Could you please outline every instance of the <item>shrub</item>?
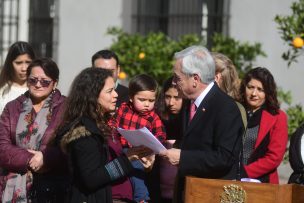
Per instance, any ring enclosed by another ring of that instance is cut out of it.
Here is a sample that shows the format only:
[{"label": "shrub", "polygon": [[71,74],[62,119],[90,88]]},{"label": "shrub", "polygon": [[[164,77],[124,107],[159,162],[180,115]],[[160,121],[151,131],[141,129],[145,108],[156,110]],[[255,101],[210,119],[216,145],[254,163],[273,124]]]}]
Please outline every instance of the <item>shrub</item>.
[{"label": "shrub", "polygon": [[278,15],[275,17],[275,21],[278,25],[279,32],[281,35],[282,40],[289,45],[289,47],[287,51],[282,54],[282,58],[288,62],[288,66],[290,66],[292,62],[297,62],[297,58],[302,54],[303,54],[304,24],[304,0],[300,0],[296,2],[293,2],[291,6],[292,14],[288,16]]},{"label": "shrub", "polygon": [[[192,45],[201,45],[206,46],[205,40],[201,37],[195,34],[191,34],[183,35],[176,41],[170,38],[163,33],[159,32],[152,32],[146,35],[146,36],[138,34],[129,34],[117,28],[113,27],[108,29],[108,34],[114,36],[113,44],[111,45],[110,49],[116,52],[120,59],[120,62],[124,71],[131,77],[144,72],[156,78],[160,84],[172,74],[173,58],[174,53]],[[247,42],[243,43],[232,38],[219,34],[215,34],[212,39],[212,45],[213,43],[212,51],[220,52],[227,55],[236,65],[241,76],[252,67],[253,63],[259,55],[265,57],[265,53],[261,50],[261,45],[258,43],[251,45]]]}]

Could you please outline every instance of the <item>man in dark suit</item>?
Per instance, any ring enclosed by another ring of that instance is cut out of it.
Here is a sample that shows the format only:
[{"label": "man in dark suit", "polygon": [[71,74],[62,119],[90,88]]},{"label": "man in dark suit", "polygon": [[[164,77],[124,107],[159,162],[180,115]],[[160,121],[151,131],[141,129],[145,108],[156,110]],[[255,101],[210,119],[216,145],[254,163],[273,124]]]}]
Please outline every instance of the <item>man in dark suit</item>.
[{"label": "man in dark suit", "polygon": [[[194,176],[203,178],[222,179],[236,179],[238,171],[238,159],[241,146],[241,138],[243,131],[243,126],[240,112],[234,100],[221,91],[214,81],[215,69],[215,64],[209,52],[206,48],[199,46],[192,46],[180,52],[175,53],[174,78],[173,83],[175,83],[180,94],[189,101],[183,113],[183,139],[181,143],[181,149],[170,149],[163,152],[160,155],[168,159],[171,164],[178,165],[178,184],[175,197],[175,202],[181,202],[184,188],[184,182],[185,176]],[[190,109],[192,109],[192,114],[190,119]]]},{"label": "man in dark suit", "polygon": [[120,66],[118,57],[113,51],[107,50],[103,50],[96,52],[92,57],[91,61],[93,67],[97,67],[107,69],[113,71],[113,77],[116,83],[116,86],[115,91],[117,92],[118,96],[117,100],[116,107],[118,107],[124,102],[128,102],[129,100],[128,92],[128,88],[118,83],[117,80],[118,77],[120,72]]}]

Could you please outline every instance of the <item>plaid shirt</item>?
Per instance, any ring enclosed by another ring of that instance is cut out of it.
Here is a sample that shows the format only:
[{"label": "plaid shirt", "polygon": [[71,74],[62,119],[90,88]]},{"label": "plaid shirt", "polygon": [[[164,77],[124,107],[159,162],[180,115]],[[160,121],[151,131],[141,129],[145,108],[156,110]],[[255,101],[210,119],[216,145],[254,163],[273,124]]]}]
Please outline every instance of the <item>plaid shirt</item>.
[{"label": "plaid shirt", "polygon": [[[166,139],[166,135],[164,126],[161,120],[154,110],[144,114],[140,114],[134,110],[133,105],[129,102],[127,103],[122,103],[114,117],[110,122],[109,124],[113,127],[119,127],[125,129],[131,129],[129,130],[139,129],[145,127],[161,142],[163,143]],[[123,136],[120,136],[120,140],[123,147],[127,147],[130,146],[126,140]]]}]

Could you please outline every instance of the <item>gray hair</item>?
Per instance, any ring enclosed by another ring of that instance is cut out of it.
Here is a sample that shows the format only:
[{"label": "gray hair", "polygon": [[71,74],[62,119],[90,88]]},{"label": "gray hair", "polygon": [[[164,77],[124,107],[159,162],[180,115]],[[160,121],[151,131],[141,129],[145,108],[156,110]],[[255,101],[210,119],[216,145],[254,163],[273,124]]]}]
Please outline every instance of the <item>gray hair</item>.
[{"label": "gray hair", "polygon": [[182,72],[185,74],[190,75],[197,74],[200,78],[202,82],[203,83],[208,84],[214,81],[215,73],[215,63],[210,53],[205,47],[199,46],[192,46],[174,54],[174,58],[177,60],[178,59],[182,59]]}]

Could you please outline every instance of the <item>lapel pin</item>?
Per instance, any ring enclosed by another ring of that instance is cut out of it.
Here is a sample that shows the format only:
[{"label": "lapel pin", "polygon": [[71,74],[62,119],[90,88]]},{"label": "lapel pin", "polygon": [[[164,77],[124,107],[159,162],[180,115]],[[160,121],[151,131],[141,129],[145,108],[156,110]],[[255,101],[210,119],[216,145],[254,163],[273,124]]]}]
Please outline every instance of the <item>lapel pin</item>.
[{"label": "lapel pin", "polygon": [[202,111],[205,112],[207,110],[204,108],[202,108]]}]

